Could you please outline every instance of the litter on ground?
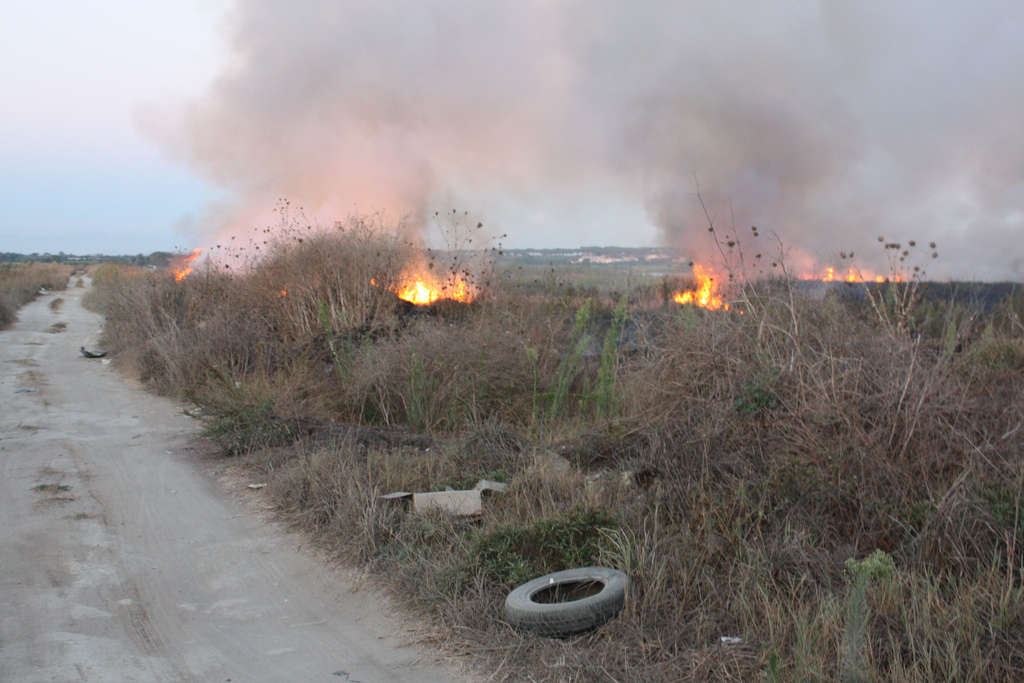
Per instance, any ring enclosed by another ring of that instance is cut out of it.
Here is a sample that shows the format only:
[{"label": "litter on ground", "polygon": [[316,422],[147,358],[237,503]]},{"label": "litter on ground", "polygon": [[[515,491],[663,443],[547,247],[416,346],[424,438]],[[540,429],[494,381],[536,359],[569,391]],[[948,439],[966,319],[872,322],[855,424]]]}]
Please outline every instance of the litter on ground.
[{"label": "litter on ground", "polygon": [[471,490],[453,490],[426,492],[394,492],[381,496],[381,500],[403,506],[417,514],[422,514],[435,510],[458,516],[467,517],[481,515],[483,507],[483,501],[496,493],[504,492],[508,485],[504,483],[482,479]]}]

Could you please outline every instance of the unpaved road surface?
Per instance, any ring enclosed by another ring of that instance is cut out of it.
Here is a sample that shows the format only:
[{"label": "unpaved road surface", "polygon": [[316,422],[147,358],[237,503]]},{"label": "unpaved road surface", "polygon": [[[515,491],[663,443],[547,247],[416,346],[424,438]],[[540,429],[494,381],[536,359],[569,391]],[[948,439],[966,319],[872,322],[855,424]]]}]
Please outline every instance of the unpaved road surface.
[{"label": "unpaved road surface", "polygon": [[[20,323],[0,335],[0,622],[0,681],[47,681],[350,681],[443,681],[454,677],[429,656],[405,643],[412,637],[371,591],[355,591],[345,577],[297,550],[297,537],[251,513],[200,470],[186,452],[199,427],[173,402],[153,396],[117,376],[108,365],[81,357],[78,346],[96,341],[101,320],[79,306],[83,288],[72,288],[45,296],[19,311]],[[66,301],[56,313],[47,304],[58,296]],[[65,323],[66,330],[49,332],[55,323]]]}]

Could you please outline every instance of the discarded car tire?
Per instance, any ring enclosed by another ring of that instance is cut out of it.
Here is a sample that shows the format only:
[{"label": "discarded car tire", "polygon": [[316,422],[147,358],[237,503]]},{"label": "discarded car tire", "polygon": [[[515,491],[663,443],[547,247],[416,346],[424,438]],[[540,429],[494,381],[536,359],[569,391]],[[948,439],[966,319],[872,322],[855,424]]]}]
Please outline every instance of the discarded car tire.
[{"label": "discarded car tire", "polygon": [[514,627],[547,636],[562,636],[583,632],[603,624],[622,610],[629,581],[625,574],[614,569],[599,567],[588,567],[555,572],[532,580],[514,589],[507,597],[505,604],[505,620]]}]

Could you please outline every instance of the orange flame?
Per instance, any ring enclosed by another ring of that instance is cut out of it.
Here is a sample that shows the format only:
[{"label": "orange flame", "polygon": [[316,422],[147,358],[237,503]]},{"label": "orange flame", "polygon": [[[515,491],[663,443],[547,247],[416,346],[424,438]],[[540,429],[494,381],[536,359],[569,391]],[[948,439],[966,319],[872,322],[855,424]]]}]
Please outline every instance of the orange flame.
[{"label": "orange flame", "polygon": [[[439,280],[424,269],[412,269],[405,272],[400,279],[400,283],[391,289],[398,297],[416,305],[428,305],[442,299],[449,299],[465,303],[473,302],[475,295],[475,291],[462,277],[454,273],[444,280]],[[371,278],[370,282],[375,288],[378,284],[376,278]]]},{"label": "orange flame", "polygon": [[405,274],[401,279],[401,283],[393,290],[399,298],[417,305],[427,305],[442,299],[450,299],[465,303],[471,302],[474,297],[474,292],[468,283],[456,273],[441,281],[431,275],[419,272]]},{"label": "orange flame", "polygon": [[198,257],[202,250],[199,248],[194,249],[190,255],[184,257],[176,267],[172,267],[171,270],[175,280],[179,282],[187,277],[193,270],[192,264]]},{"label": "orange flame", "polygon": [[[845,281],[851,283],[871,282],[880,283],[886,282],[889,278],[871,271],[858,269],[853,267],[849,267],[845,274],[837,274],[833,267],[826,267],[823,272],[819,274],[811,273],[805,273],[799,277],[803,280],[819,280],[823,282]],[[901,279],[898,277],[890,278],[897,282]]]},{"label": "orange flame", "polygon": [[697,282],[697,289],[674,292],[673,299],[676,303],[685,304],[690,304],[706,308],[710,310],[729,309],[729,303],[724,303],[722,297],[717,293],[718,287],[717,279],[711,271],[696,263],[693,267],[693,275]]}]

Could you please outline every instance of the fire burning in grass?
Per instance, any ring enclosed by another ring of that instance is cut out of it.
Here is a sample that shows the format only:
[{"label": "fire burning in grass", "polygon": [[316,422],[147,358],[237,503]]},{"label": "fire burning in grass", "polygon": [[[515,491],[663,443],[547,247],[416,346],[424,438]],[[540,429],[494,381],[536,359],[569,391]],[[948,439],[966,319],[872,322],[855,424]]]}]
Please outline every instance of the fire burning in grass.
[{"label": "fire burning in grass", "polygon": [[724,302],[718,291],[718,281],[713,271],[695,263],[692,270],[698,288],[689,290],[675,292],[673,296],[674,301],[681,304],[691,304],[711,310],[729,310],[729,304]]},{"label": "fire burning in grass", "polygon": [[399,299],[403,299],[418,306],[425,306],[441,299],[452,299],[467,304],[473,300],[473,291],[467,282],[457,275],[453,275],[440,282],[431,276],[419,273],[403,277],[402,282],[394,290]]},{"label": "fire burning in grass", "polygon": [[[837,273],[835,268],[827,266],[821,274],[807,273],[800,276],[800,279],[805,281],[818,280],[825,282],[843,282],[856,283],[869,282],[884,283],[888,278],[882,275],[852,267],[849,267],[845,273]],[[894,279],[899,282],[899,277]]]},{"label": "fire burning in grass", "polygon": [[192,251],[190,255],[184,257],[178,264],[171,267],[171,271],[175,280],[179,282],[186,278],[193,270],[192,263],[198,258],[201,253],[202,249],[197,248]]},{"label": "fire burning in grass", "polygon": [[[675,291],[672,298],[676,303],[693,305],[711,310],[731,310],[730,304],[725,302],[719,290],[719,278],[711,268],[697,264],[693,264],[693,275],[697,285],[695,289]],[[849,266],[845,273],[839,272],[833,267],[827,267],[820,273],[806,273],[799,276],[799,280],[808,281],[862,283],[902,282],[902,278],[896,275],[887,277],[873,272]]]},{"label": "fire burning in grass", "polygon": [[[474,288],[459,274],[453,273],[442,279],[436,277],[424,268],[405,271],[400,278],[398,284],[390,289],[400,298],[416,305],[428,305],[443,299],[447,299],[465,303],[473,302],[476,293]],[[371,279],[371,284],[377,286],[376,280]]]}]

